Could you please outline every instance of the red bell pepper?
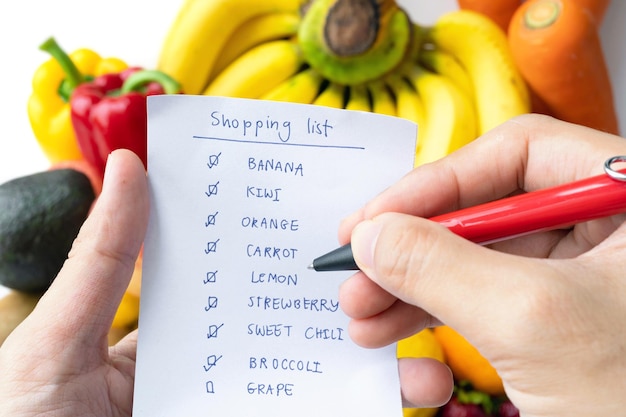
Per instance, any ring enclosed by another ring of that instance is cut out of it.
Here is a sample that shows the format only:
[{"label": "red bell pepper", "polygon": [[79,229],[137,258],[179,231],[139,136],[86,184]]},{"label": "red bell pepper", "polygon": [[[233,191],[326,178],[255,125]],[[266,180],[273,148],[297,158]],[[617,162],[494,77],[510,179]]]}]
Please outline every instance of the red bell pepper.
[{"label": "red bell pepper", "polygon": [[105,74],[76,87],[72,93],[70,100],[72,124],[74,128],[79,146],[86,160],[103,173],[108,155],[115,149],[125,148],[137,153],[146,167],[147,149],[147,119],[146,96],[156,94],[174,94],[180,92],[180,86],[174,79],[159,71],[131,68],[116,74]]}]

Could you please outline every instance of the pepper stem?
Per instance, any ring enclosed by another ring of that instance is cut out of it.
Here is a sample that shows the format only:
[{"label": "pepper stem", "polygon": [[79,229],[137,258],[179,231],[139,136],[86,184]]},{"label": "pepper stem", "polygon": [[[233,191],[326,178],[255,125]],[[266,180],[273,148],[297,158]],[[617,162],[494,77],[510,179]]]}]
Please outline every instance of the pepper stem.
[{"label": "pepper stem", "polygon": [[66,101],[68,101],[72,91],[80,84],[85,81],[84,77],[66,52],[61,48],[53,37],[50,37],[38,47],[39,49],[48,53],[57,61],[63,70],[65,75],[65,79],[59,88],[59,95]]},{"label": "pepper stem", "polygon": [[159,83],[163,88],[165,94],[175,94],[180,92],[180,84],[173,78],[163,72],[156,70],[141,70],[131,74],[125,81],[120,91],[121,94],[125,94],[134,91],[139,91],[144,86],[150,83],[155,82]]}]

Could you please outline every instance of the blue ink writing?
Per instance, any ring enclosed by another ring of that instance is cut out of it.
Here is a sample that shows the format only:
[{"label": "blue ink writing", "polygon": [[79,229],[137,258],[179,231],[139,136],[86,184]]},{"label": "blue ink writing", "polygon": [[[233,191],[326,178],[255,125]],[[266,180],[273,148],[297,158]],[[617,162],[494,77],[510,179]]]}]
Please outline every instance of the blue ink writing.
[{"label": "blue ink writing", "polygon": [[207,393],[212,394],[216,393],[215,392],[214,389],[214,385],[212,381],[207,381],[206,384],[206,389]]},{"label": "blue ink writing", "polygon": [[305,331],[304,335],[306,339],[311,339],[334,340],[343,341],[343,333],[344,329],[340,328],[335,328],[331,329],[327,328],[308,327]]},{"label": "blue ink writing", "polygon": [[216,212],[207,216],[207,220],[205,222],[205,227],[213,226],[216,224],[216,220],[217,214],[220,212]]},{"label": "blue ink writing", "polygon": [[218,190],[219,180],[217,183],[210,185],[207,187],[207,191],[204,193],[208,196],[206,197],[210,197],[217,194]]},{"label": "blue ink writing", "polygon": [[251,198],[268,199],[275,202],[279,202],[279,191],[281,191],[281,188],[277,188],[273,189],[250,186],[247,186],[246,195],[247,198]]},{"label": "blue ink writing", "polygon": [[280,323],[276,324],[263,324],[249,323],[248,328],[247,335],[262,336],[262,337],[269,336],[280,337],[284,336],[288,337],[292,335],[291,334],[292,325],[285,325]]},{"label": "blue ink writing", "polygon": [[329,129],[333,129],[333,126],[329,124],[328,119],[322,122],[308,118],[307,121],[307,133],[312,134],[320,135],[328,138]]},{"label": "blue ink writing", "polygon": [[207,246],[206,249],[204,249],[205,254],[207,254],[218,251],[217,250],[217,243],[219,242],[219,238],[215,241],[207,242]]},{"label": "blue ink writing", "polygon": [[221,152],[216,155],[210,155],[208,159],[207,166],[211,169],[219,164],[219,157],[221,156]]},{"label": "blue ink writing", "polygon": [[207,357],[207,365],[203,365],[205,372],[207,372],[217,365],[217,363],[222,357],[222,355],[218,356],[214,355],[211,355]]},{"label": "blue ink writing", "polygon": [[250,296],[247,306],[250,308],[258,308],[264,310],[306,310],[316,312],[336,312],[339,307],[339,303],[337,300],[322,298],[290,298],[280,297],[258,296]]},{"label": "blue ink writing", "polygon": [[298,231],[299,227],[299,223],[297,219],[284,219],[261,217],[259,218],[251,216],[247,216],[242,218],[241,222],[241,226],[245,228],[255,229],[276,230],[294,231]]},{"label": "blue ink writing", "polygon": [[203,281],[204,284],[215,283],[217,279],[217,275],[218,271],[216,270],[214,271],[210,271],[206,273],[206,277]]},{"label": "blue ink writing", "polygon": [[224,323],[223,323],[219,325],[211,325],[209,326],[209,330],[207,334],[207,338],[209,339],[218,337],[218,332],[224,325]]},{"label": "blue ink writing", "polygon": [[270,396],[274,396],[278,397],[282,395],[287,396],[292,396],[294,384],[288,383],[266,384],[251,382],[247,386],[247,390],[249,394],[253,394]]},{"label": "blue ink writing", "polygon": [[268,246],[270,247],[265,247],[257,246],[252,244],[248,244],[246,250],[247,256],[253,258],[251,257],[264,258],[270,258],[278,260],[291,258],[291,259],[295,258],[296,253],[299,249],[291,248],[283,248]]},{"label": "blue ink writing", "polygon": [[251,156],[248,160],[248,169],[253,171],[262,172],[260,171],[271,172],[278,172],[288,174],[292,174],[295,176],[303,176],[303,166],[301,163],[277,161],[273,159],[258,159]]},{"label": "blue ink writing", "polygon": [[298,283],[298,277],[297,273],[291,274],[282,274],[261,272],[259,273],[252,271],[251,276],[251,283],[261,283],[276,284],[280,284],[288,286],[296,286]]},{"label": "blue ink writing", "polygon": [[317,361],[306,360],[301,360],[286,358],[249,357],[249,368],[263,370],[261,369],[296,371],[322,374],[324,372],[320,368],[321,363]]},{"label": "blue ink writing", "polygon": [[204,308],[207,312],[213,309],[217,308],[218,304],[218,298],[213,296],[209,296],[208,299],[207,304]]},{"label": "blue ink writing", "polygon": [[239,131],[243,137],[250,136],[257,138],[260,137],[266,137],[270,135],[275,135],[282,142],[288,142],[291,136],[291,121],[279,121],[271,119],[269,115],[264,119],[251,120],[245,119],[241,119],[229,117],[218,111],[214,111],[210,113],[211,121],[211,126],[224,128]]}]

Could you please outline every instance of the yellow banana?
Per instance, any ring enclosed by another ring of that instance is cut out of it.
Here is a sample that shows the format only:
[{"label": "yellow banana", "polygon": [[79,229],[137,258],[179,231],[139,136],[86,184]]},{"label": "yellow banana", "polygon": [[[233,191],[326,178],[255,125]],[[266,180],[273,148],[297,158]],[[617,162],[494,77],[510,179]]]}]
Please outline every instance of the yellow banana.
[{"label": "yellow banana", "polygon": [[332,82],[330,82],[327,86],[319,95],[314,101],[313,104],[321,106],[336,108],[344,108],[345,96],[345,88],[343,85]]},{"label": "yellow banana", "polygon": [[475,139],[477,135],[477,120],[473,105],[468,97],[451,81],[445,77],[414,65],[408,76],[416,88],[424,103],[426,122],[423,129],[418,129],[418,142],[416,152],[415,167],[441,158]]},{"label": "yellow banana", "polygon": [[396,104],[390,91],[386,84],[381,80],[373,80],[367,84],[372,100],[372,112],[382,114],[393,116],[397,116]]},{"label": "yellow banana", "polygon": [[303,62],[298,47],[294,42],[287,40],[278,40],[261,44],[253,48],[239,57],[213,80],[204,91],[205,95],[251,98],[258,98],[270,91],[289,78],[297,73]]},{"label": "yellow banana", "polygon": [[466,70],[456,57],[446,52],[439,49],[422,50],[419,55],[419,63],[429,70],[445,76],[451,80],[470,97],[474,94],[472,82]]},{"label": "yellow banana", "polygon": [[284,81],[275,88],[271,90],[260,98],[268,100],[310,104],[314,101],[318,94],[323,80],[319,73],[311,68],[309,68],[298,73],[292,77]]},{"label": "yellow banana", "polygon": [[349,97],[346,105],[346,109],[351,110],[363,111],[367,112],[371,112],[372,110],[371,102],[368,90],[363,84],[358,84],[349,86]]},{"label": "yellow banana", "polygon": [[418,125],[418,129],[423,129],[425,125],[425,120],[426,120],[424,103],[413,85],[408,82],[405,78],[398,74],[394,74],[388,78],[388,85],[390,86],[395,97],[396,103],[397,116],[403,118],[413,121]]},{"label": "yellow banana", "polygon": [[218,74],[238,57],[253,47],[265,42],[281,39],[289,38],[297,34],[299,24],[301,19],[299,14],[291,12],[279,12],[277,13],[268,13],[255,16],[242,24],[226,42],[216,60],[209,78],[209,83]]},{"label": "yellow banana", "polygon": [[481,134],[513,117],[530,111],[529,95],[527,87],[512,58],[505,33],[485,15],[467,10],[455,10],[441,15],[427,33],[429,39],[436,47],[448,52],[458,59],[467,71],[473,85],[475,101],[479,122],[479,133]]},{"label": "yellow banana", "polygon": [[278,12],[287,12],[298,13],[302,0],[243,0],[239,1],[225,0],[184,0],[184,3],[166,35],[157,64],[158,69],[168,74],[181,83],[183,91],[188,94],[200,94],[204,89],[218,54],[223,50],[223,46],[235,30],[244,22],[257,15]]}]

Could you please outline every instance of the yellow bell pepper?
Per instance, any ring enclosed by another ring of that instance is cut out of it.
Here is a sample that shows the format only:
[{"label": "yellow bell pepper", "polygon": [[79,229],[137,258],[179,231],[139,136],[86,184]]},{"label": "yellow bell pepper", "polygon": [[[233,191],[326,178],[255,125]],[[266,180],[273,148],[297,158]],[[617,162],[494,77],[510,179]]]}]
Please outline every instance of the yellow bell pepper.
[{"label": "yellow bell pepper", "polygon": [[73,87],[92,78],[103,74],[120,72],[128,67],[125,62],[117,58],[103,58],[93,50],[81,48],[68,55],[76,68],[74,80],[69,80],[64,70],[55,58],[53,53],[45,48],[51,44],[60,51],[54,40],[50,39],[43,44],[41,49],[50,52],[53,56],[35,71],[32,81],[32,92],[27,105],[29,119],[33,133],[45,155],[51,163],[55,163],[66,160],[78,160],[83,158],[73,130],[70,113],[69,96]]}]

